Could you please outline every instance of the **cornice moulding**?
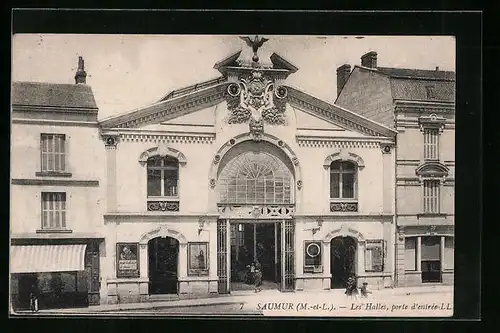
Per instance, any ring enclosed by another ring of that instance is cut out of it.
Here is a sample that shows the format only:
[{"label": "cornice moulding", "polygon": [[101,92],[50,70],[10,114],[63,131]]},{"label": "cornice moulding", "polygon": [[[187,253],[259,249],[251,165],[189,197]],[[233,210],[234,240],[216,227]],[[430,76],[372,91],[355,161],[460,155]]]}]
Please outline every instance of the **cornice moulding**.
[{"label": "cornice moulding", "polygon": [[33,112],[50,112],[73,113],[87,113],[98,114],[98,108],[91,108],[73,107],[63,106],[65,107],[53,106],[45,106],[29,105],[25,105],[14,104],[12,107],[12,111]]},{"label": "cornice moulding", "polygon": [[[228,84],[225,82],[214,86],[205,88],[187,95],[183,95],[147,106],[143,108],[137,109],[126,114],[106,119],[100,122],[101,127],[106,128],[132,128],[153,122],[163,122],[181,115],[195,111],[201,108],[208,107],[223,101],[223,89],[219,89]],[[183,113],[184,110],[188,112]]]},{"label": "cornice moulding", "polygon": [[34,125],[57,126],[64,126],[87,127],[93,127],[97,128],[99,126],[97,122],[75,121],[56,120],[36,119],[23,119],[13,118],[11,123],[17,124]]}]

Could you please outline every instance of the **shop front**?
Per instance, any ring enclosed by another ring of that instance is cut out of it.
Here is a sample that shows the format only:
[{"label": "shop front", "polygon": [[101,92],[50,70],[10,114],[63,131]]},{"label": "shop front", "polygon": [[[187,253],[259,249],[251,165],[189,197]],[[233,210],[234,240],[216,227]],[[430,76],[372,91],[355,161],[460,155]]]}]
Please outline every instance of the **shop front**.
[{"label": "shop front", "polygon": [[29,310],[32,303],[36,298],[38,310],[74,307],[86,307],[90,305],[96,305],[100,303],[99,291],[100,287],[99,262],[99,240],[90,240],[40,241],[16,239],[12,241],[11,250],[10,279],[12,307],[14,311]]}]

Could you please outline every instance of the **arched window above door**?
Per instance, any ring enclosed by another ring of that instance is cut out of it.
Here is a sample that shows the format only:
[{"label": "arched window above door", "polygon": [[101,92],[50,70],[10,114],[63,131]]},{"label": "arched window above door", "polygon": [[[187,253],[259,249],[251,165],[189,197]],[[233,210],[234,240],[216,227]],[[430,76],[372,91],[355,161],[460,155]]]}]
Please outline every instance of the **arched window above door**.
[{"label": "arched window above door", "polygon": [[261,151],[247,151],[236,156],[225,165],[218,178],[219,198],[219,203],[244,204],[288,204],[293,202],[293,177],[291,172],[287,166],[277,157],[269,153]]}]

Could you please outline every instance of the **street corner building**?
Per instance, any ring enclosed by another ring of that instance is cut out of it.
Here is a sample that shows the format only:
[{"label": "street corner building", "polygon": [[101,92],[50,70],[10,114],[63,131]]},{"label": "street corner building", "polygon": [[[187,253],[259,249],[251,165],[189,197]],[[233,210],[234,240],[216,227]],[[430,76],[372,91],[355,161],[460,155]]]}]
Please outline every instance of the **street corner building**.
[{"label": "street corner building", "polygon": [[353,71],[348,63],[337,68],[338,80],[338,96],[335,104],[348,108],[361,115],[397,130],[397,146],[395,150],[396,172],[396,265],[396,286],[414,286],[431,283],[453,284],[454,262],[454,187],[455,153],[455,73],[451,71],[442,71],[437,67],[431,70],[381,67],[377,66],[377,52],[371,51],[361,56],[361,65],[354,66]]},{"label": "street corner building", "polygon": [[75,84],[61,84],[26,82],[14,82],[12,86],[11,164],[10,285],[12,308],[16,310],[30,309],[31,296],[36,295],[39,309],[98,304],[100,299],[100,264],[104,242],[102,216],[104,212],[104,198],[100,190],[104,174],[101,167],[104,155],[97,122],[98,109],[91,88],[86,83],[83,59],[79,59],[79,68],[75,76]]},{"label": "street corner building", "polygon": [[240,292],[252,288],[251,264],[260,262],[263,289],[276,289],[285,292],[345,288],[348,277],[356,275],[359,285],[367,281],[371,289],[422,283],[428,281],[451,282],[453,231],[453,99],[433,101],[399,95],[433,85],[431,91],[441,98],[455,83],[436,74],[426,81],[420,78],[398,78],[396,70],[359,66],[337,71],[339,97],[333,105],[287,84],[287,78],[300,69],[276,53],[260,60],[257,39],[247,41],[255,50],[250,60],[240,50],[213,65],[221,76],[170,92],[150,105],[97,122],[97,108],[90,87],[86,85],[82,58],[73,85],[17,82],[13,84],[12,137],[11,295],[16,308],[25,308],[33,289],[45,307],[123,303]]}]

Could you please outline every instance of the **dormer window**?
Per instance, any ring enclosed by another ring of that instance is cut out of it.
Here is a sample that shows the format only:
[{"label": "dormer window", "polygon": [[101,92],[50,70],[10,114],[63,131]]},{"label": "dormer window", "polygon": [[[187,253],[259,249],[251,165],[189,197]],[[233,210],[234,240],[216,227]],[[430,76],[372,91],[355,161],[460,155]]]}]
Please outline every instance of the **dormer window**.
[{"label": "dormer window", "polygon": [[430,85],[429,85],[425,87],[426,89],[427,100],[428,99],[434,99],[435,97],[434,90],[434,86]]}]

